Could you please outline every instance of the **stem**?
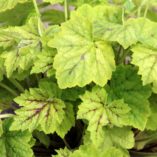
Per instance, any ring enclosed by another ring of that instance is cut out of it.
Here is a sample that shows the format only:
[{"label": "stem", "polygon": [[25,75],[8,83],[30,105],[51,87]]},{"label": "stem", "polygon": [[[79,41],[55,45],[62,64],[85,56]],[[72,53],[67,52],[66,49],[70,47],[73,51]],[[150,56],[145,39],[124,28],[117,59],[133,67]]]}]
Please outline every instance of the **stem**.
[{"label": "stem", "polygon": [[142,0],[140,5],[138,9],[137,16],[140,17],[141,15],[142,7],[146,4],[148,0]]},{"label": "stem", "polygon": [[125,8],[123,6],[122,11],[122,24],[124,24],[125,20],[124,16],[125,18]]},{"label": "stem", "polygon": [[119,45],[118,52],[117,50],[116,57],[116,64],[119,64],[120,57],[122,52],[121,53],[122,49],[122,46]]},{"label": "stem", "polygon": [[24,92],[24,89],[19,82],[14,79],[9,79],[12,84],[21,92]]},{"label": "stem", "polygon": [[123,52],[119,60],[119,63],[124,64],[125,64],[125,60],[127,55],[128,55],[130,49],[129,48],[125,50],[123,50]]},{"label": "stem", "polygon": [[142,6],[141,5],[138,9],[137,16],[138,17],[142,16],[141,15]]},{"label": "stem", "polygon": [[40,35],[41,37],[42,35],[41,22],[41,15],[37,4],[36,0],[33,0],[33,2],[36,13],[38,17],[38,31]]},{"label": "stem", "polygon": [[17,92],[12,89],[6,85],[4,83],[0,82],[0,86],[5,89],[9,92],[14,96],[18,96]]},{"label": "stem", "polygon": [[71,148],[69,144],[68,143],[64,137],[63,141],[66,147],[71,150]]},{"label": "stem", "polygon": [[65,21],[67,21],[69,17],[69,13],[68,0],[64,0],[64,11]]},{"label": "stem", "polygon": [[149,4],[147,4],[147,5],[144,12],[144,17],[148,16],[147,15],[148,10],[149,8]]},{"label": "stem", "polygon": [[13,117],[15,115],[11,114],[0,114],[0,119],[4,118]]}]

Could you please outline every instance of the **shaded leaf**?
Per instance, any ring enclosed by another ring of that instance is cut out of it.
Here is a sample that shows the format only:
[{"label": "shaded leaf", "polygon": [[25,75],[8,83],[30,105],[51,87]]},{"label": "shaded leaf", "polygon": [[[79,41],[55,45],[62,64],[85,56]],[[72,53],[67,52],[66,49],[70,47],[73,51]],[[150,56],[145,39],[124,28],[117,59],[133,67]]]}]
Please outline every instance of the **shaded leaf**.
[{"label": "shaded leaf", "polygon": [[0,7],[0,12],[4,12],[5,11],[13,8],[19,3],[24,3],[30,0],[1,0]]},{"label": "shaded leaf", "polygon": [[137,75],[137,69],[133,67],[129,66],[118,66],[116,70],[113,74],[113,75],[112,79],[110,83],[111,87],[110,92],[114,100],[115,99],[122,99],[123,97],[125,104],[126,102],[131,110],[128,114],[127,124],[129,124],[136,128],[141,129],[139,130],[144,130],[145,126],[146,126],[147,120],[150,114],[150,111],[148,99],[150,97],[151,93],[151,87],[149,86],[143,86],[142,83],[140,76]]},{"label": "shaded leaf", "polygon": [[32,137],[30,133],[27,131],[22,131],[24,132],[18,131],[9,131],[10,125],[11,125],[11,121],[9,120],[7,120],[3,122],[3,133],[0,138],[0,148],[1,146],[0,152],[0,156],[5,157],[18,157],[16,156],[23,157],[34,157],[33,152],[31,148],[33,146],[28,142],[30,142]]}]

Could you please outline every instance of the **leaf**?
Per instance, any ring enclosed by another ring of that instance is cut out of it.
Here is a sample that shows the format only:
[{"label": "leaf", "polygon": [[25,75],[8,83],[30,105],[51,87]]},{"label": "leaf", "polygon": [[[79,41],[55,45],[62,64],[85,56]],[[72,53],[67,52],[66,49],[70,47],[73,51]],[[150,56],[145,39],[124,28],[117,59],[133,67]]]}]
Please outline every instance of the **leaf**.
[{"label": "leaf", "polygon": [[80,148],[78,150],[74,151],[75,152],[71,155],[69,156],[72,157],[94,157],[98,156],[96,157],[125,157],[122,152],[122,151],[114,147],[111,147],[107,149],[100,149],[96,147],[94,146],[96,145],[88,144],[90,145],[86,145],[80,146]]},{"label": "leaf", "polygon": [[[8,50],[7,48],[1,55],[1,57],[4,58],[4,64],[6,68],[7,77],[11,77],[14,71],[19,70],[17,71],[24,70],[29,70],[32,65],[34,60],[36,57],[36,53],[40,52],[40,43],[41,45],[39,38],[38,30],[35,22],[36,18],[31,18],[26,26],[18,27],[11,27],[3,30],[4,34],[7,34],[9,37],[11,41],[9,41],[9,45],[10,47],[10,42],[14,43],[10,49]],[[8,42],[5,38],[3,39],[7,41],[7,45],[8,47]],[[5,42],[2,39],[3,43]],[[34,23],[33,21],[34,19]]]},{"label": "leaf", "polygon": [[61,88],[60,90],[55,82],[54,84],[54,79],[50,77],[51,78],[44,78],[39,81],[39,86],[40,90],[45,92],[45,95],[49,95],[47,96],[51,97],[61,98],[62,93]]},{"label": "leaf", "polygon": [[64,102],[63,101],[59,99],[54,97],[50,97],[47,92],[43,91],[44,90],[37,88],[33,88],[35,89],[30,89],[29,91],[25,91],[25,93],[21,94],[22,95],[16,98],[15,97],[15,102],[19,104],[20,106],[24,106],[16,111],[16,116],[14,117],[14,121],[11,127],[12,130],[16,130],[21,129],[19,130],[24,130],[29,129],[27,130],[32,131],[36,129],[43,131],[48,134],[48,133],[52,133],[56,131],[57,127],[61,124],[64,118],[65,114],[64,110],[65,106]]},{"label": "leaf", "polygon": [[148,19],[144,18],[130,18],[122,24],[110,22],[105,19],[97,20],[94,22],[94,26],[93,32],[94,30],[94,35],[99,39],[107,40],[109,41],[113,41],[117,42],[125,48],[125,49],[135,44],[139,41],[144,44],[149,46],[157,48],[157,46],[156,42],[157,42],[156,38],[157,36],[157,32],[155,28],[157,27],[157,24]]},{"label": "leaf", "polygon": [[152,95],[150,98],[150,108],[151,112],[150,117],[149,117],[147,122],[146,129],[151,130],[156,130],[157,128],[157,123],[156,119],[157,115],[157,100],[156,95]]},{"label": "leaf", "polygon": [[151,93],[151,88],[148,84],[148,86],[143,86],[142,83],[140,76],[137,75],[137,69],[133,67],[125,65],[127,66],[123,67],[125,66],[118,66],[116,70],[113,74],[112,81],[111,79],[110,86],[110,95],[112,98],[113,99],[124,99],[124,102],[128,104],[128,106],[131,110],[128,114],[127,124],[132,126],[141,130],[144,130],[145,126],[146,126],[147,120],[150,114],[150,111],[148,99],[150,97]]},{"label": "leaf", "polygon": [[68,132],[71,128],[72,127],[74,126],[75,122],[75,118],[72,104],[67,104],[66,107],[65,111],[65,115],[64,119],[61,124],[59,124],[56,130],[57,134],[61,137],[64,138],[64,137]]},{"label": "leaf", "polygon": [[65,147],[64,149],[60,149],[56,151],[57,153],[57,155],[53,155],[52,157],[68,157],[73,153]]},{"label": "leaf", "polygon": [[102,141],[104,142],[104,144],[106,147],[115,146],[127,149],[129,149],[133,148],[134,144],[134,135],[130,128],[124,127],[120,128],[116,127],[105,127],[104,130],[104,137]]},{"label": "leaf", "polygon": [[30,0],[1,0],[0,7],[0,12],[4,12],[5,11],[13,8],[19,3],[24,3]]},{"label": "leaf", "polygon": [[157,84],[157,79],[156,75],[157,67],[157,51],[146,47],[146,46],[141,45],[137,45],[132,48],[133,53],[132,58],[133,58],[132,61],[133,64],[139,67],[138,75],[139,73],[142,77],[143,85],[149,84],[150,83]]},{"label": "leaf", "polygon": [[31,140],[32,136],[31,135],[28,131],[22,131],[24,132],[18,131],[9,131],[10,125],[11,125],[11,121],[9,120],[5,120],[3,123],[3,133],[1,137],[0,138],[0,148],[1,146],[0,152],[0,156],[3,157],[17,157],[15,156],[24,157],[34,157],[33,152],[31,148],[33,146],[29,144]]},{"label": "leaf", "polygon": [[[29,0],[24,3],[18,3],[14,8],[7,10],[3,12],[0,11],[0,26],[20,26],[24,24],[29,16],[30,16],[30,14],[34,13],[34,7],[32,1]],[[13,0],[15,1],[17,0]]]},{"label": "leaf", "polygon": [[132,21],[129,21],[131,22],[124,25],[117,24],[106,22],[102,22],[102,21],[98,24],[97,22],[95,25],[96,32],[94,33],[99,34],[97,33],[102,34],[103,32],[104,36],[103,34],[103,39],[105,39],[111,41],[116,41],[125,48],[127,48],[131,45],[136,43],[137,41],[135,25],[134,27],[131,25],[129,24],[132,24]]},{"label": "leaf", "polygon": [[125,12],[130,13],[132,11],[134,11],[132,10],[136,7],[133,1],[131,0],[126,0],[126,2],[124,4]]},{"label": "leaf", "polygon": [[40,54],[39,54],[37,59],[34,63],[34,65],[31,71],[32,75],[34,73],[44,73],[49,77],[55,74],[55,71],[53,67],[53,60],[55,52],[51,51],[53,50],[47,50],[49,51],[45,51]]},{"label": "leaf", "polygon": [[[59,136],[63,138],[64,138],[65,134],[67,134],[67,133],[75,123],[75,118],[73,109],[73,105],[69,103],[66,103],[66,108],[64,108],[65,116],[64,114],[64,119],[61,123],[56,126],[56,131]],[[63,93],[62,92],[55,83],[53,83],[51,78],[47,79],[46,78],[41,80],[40,79],[39,85],[40,89],[44,91],[45,91],[45,95],[50,95],[48,96],[53,97],[62,98],[63,97]],[[65,100],[64,98],[63,100]]]},{"label": "leaf", "polygon": [[134,134],[130,127],[117,127],[110,125],[109,126],[105,126],[103,129],[103,133],[102,135],[97,142],[95,141],[92,142],[90,139],[90,134],[87,134],[90,132],[86,132],[86,134],[84,136],[84,143],[85,145],[89,145],[89,144],[93,143],[94,146],[103,149],[105,149],[113,147],[113,146],[120,149],[124,152],[127,152],[124,154],[128,154],[127,149],[130,149],[134,147],[135,140],[134,139]]},{"label": "leaf", "polygon": [[50,145],[50,141],[51,143],[50,138],[50,137],[43,132],[35,130],[33,133],[33,134],[40,142],[41,143],[45,146],[46,146],[47,149]]},{"label": "leaf", "polygon": [[84,93],[86,89],[87,88],[82,88],[77,87],[73,88],[69,88],[62,90],[61,98],[64,100],[69,101],[77,101],[75,100],[79,99],[79,97],[81,94],[85,94]]},{"label": "leaf", "polygon": [[141,31],[140,31],[138,36],[139,40],[143,45],[148,46],[153,48],[157,48],[157,43],[156,45],[157,39],[157,32],[155,28],[157,27],[157,23],[145,18],[142,19],[142,17],[140,22],[139,20],[139,23],[141,27]]},{"label": "leaf", "polygon": [[94,13],[94,9],[88,5],[84,5],[71,15],[71,19],[63,24],[62,23],[60,34],[56,35],[55,39],[49,42],[50,46],[57,48],[58,53],[55,57],[54,62],[54,67],[56,70],[56,76],[60,88],[64,88],[78,86],[82,87],[92,82],[94,82],[100,86],[104,86],[111,77],[112,73],[115,68],[115,64],[113,51],[111,46],[105,41],[99,40],[95,40],[92,34],[92,24],[93,20],[91,15]]},{"label": "leaf", "polygon": [[110,123],[116,126],[122,126],[125,124],[126,126],[126,123],[128,116],[127,116],[130,110],[130,109],[126,103],[124,103],[122,99],[111,101],[110,102],[106,92],[103,88],[99,88],[97,87],[93,89],[92,92],[88,92],[88,91],[81,97],[82,101],[83,101],[81,105],[79,105],[79,110],[77,114],[77,117],[80,119],[85,119],[89,122],[87,130],[90,131],[91,135],[91,139],[94,141],[98,139],[103,133],[103,127]]},{"label": "leaf", "polygon": [[99,38],[110,41],[115,41],[117,42],[125,48],[125,49],[134,44],[138,41],[138,37],[140,29],[140,19],[136,20],[137,19],[133,19],[127,20],[124,24],[120,24],[112,23],[102,19],[103,20],[99,20],[95,21],[94,26],[94,33],[97,38]]},{"label": "leaf", "polygon": [[56,50],[53,49],[48,47],[47,42],[54,37],[54,33],[55,34],[59,31],[59,27],[55,25],[50,27],[43,33],[41,41],[42,43],[42,47],[43,51],[38,55],[36,61],[35,59],[34,65],[31,71],[31,73],[44,73],[49,77],[53,75],[54,75],[55,71],[53,67],[53,63],[54,57],[56,53]]},{"label": "leaf", "polygon": [[45,10],[42,14],[42,21],[44,21],[48,22],[49,25],[58,24],[60,24],[64,22],[65,21],[64,12],[60,10],[55,10],[55,8],[50,10]]},{"label": "leaf", "polygon": [[7,32],[2,29],[0,29],[0,47],[4,48],[0,51],[4,51],[2,50],[10,47],[15,43],[15,40],[13,40],[13,37],[9,36]]}]

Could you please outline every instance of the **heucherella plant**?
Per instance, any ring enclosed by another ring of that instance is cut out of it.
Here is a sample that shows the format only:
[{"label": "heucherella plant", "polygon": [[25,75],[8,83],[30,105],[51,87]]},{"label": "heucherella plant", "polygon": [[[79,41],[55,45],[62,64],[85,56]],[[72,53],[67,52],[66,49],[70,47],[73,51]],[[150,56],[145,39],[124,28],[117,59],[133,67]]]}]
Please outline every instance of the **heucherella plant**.
[{"label": "heucherella plant", "polygon": [[157,0],[1,0],[0,3],[0,157],[92,157],[144,157],[157,156],[154,150],[157,138],[157,26]]}]

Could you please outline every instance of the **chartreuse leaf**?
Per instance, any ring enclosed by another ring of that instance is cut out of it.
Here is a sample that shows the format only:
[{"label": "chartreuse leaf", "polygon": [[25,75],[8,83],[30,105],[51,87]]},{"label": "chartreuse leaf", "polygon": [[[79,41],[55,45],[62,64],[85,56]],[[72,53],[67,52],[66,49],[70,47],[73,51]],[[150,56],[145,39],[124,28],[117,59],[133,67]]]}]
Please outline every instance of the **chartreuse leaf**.
[{"label": "chartreuse leaf", "polygon": [[43,78],[45,79],[41,79],[39,82],[39,88],[45,92],[47,96],[48,95],[50,97],[62,98],[61,97],[62,92],[61,89],[58,88],[57,84],[55,84],[53,78]]},{"label": "chartreuse leaf", "polygon": [[144,130],[145,126],[146,126],[147,120],[150,114],[150,112],[149,103],[147,99],[150,97],[151,93],[151,88],[148,84],[148,86],[143,86],[142,83],[140,76],[137,75],[137,69],[133,67],[129,66],[118,66],[116,70],[113,74],[112,81],[111,79],[110,86],[111,84],[110,94],[112,95],[113,99],[124,99],[124,102],[128,104],[128,106],[131,110],[128,114],[127,124],[132,126],[141,130]]},{"label": "chartreuse leaf", "polygon": [[66,149],[63,150],[63,149],[57,151],[58,155],[57,153],[56,157],[65,157],[63,156],[72,157],[96,157],[94,156],[103,157],[118,157],[116,156],[123,157],[129,157],[129,155],[125,148],[129,149],[133,147],[134,145],[134,135],[132,131],[128,128],[119,128],[115,127],[111,128],[108,127],[104,129],[103,139],[102,137],[99,142],[100,142],[99,145],[92,144],[92,141],[91,143],[89,138],[88,141],[88,142],[83,145],[79,147],[80,148],[72,153],[71,151],[70,151]]},{"label": "chartreuse leaf", "polygon": [[87,130],[86,133],[84,136],[84,144],[88,146],[89,145],[92,143],[94,146],[95,144],[95,148],[103,149],[103,150],[107,149],[106,150],[111,148],[114,147],[118,148],[122,153],[123,154],[122,156],[128,157],[129,155],[127,149],[129,149],[133,148],[135,142],[134,139],[134,134],[130,127],[114,127],[110,125],[103,127],[103,132],[101,136],[100,136],[98,141],[91,141],[89,132]]},{"label": "chartreuse leaf", "polygon": [[151,112],[150,117],[149,117],[147,122],[146,129],[151,130],[156,130],[157,128],[157,123],[156,119],[157,115],[157,97],[155,94],[151,96],[150,99],[150,106]]},{"label": "chartreuse leaf", "polygon": [[[116,146],[118,148],[123,149],[121,150],[129,149],[133,148],[134,144],[134,134],[132,130],[130,129],[132,128],[126,127],[117,127],[109,125],[103,128],[103,131],[102,136],[100,136],[98,141],[93,141],[93,143],[94,144],[99,147],[104,148],[104,149],[107,148],[114,146]],[[87,131],[84,137],[84,143],[87,144],[88,144],[92,143],[92,141],[90,139],[90,135],[91,133],[89,135]]]},{"label": "chartreuse leaf", "polygon": [[140,26],[134,24],[136,20],[132,19],[130,20],[129,20],[124,24],[123,25],[109,22],[105,20],[97,20],[94,24],[94,34],[99,38],[101,38],[105,40],[114,41],[118,42],[121,45],[125,48],[129,47],[130,45],[134,44],[138,41],[137,34],[137,33],[140,28]]},{"label": "chartreuse leaf", "polygon": [[30,0],[1,0],[0,7],[0,12],[4,12],[5,11],[13,8],[19,3],[24,3]]},{"label": "chartreuse leaf", "polygon": [[58,154],[54,156],[57,157],[66,157],[64,156],[69,157],[93,157],[97,156],[102,157],[128,157],[128,155],[124,154],[121,150],[115,147],[111,147],[106,149],[101,149],[92,144],[88,144],[80,146],[78,150],[76,150],[73,152],[67,149],[68,148],[58,150],[57,153]]},{"label": "chartreuse leaf", "polygon": [[41,73],[41,72],[46,74],[49,77],[53,75],[54,75],[55,71],[53,67],[53,60],[56,53],[56,50],[48,47],[47,42],[55,36],[53,35],[59,31],[59,27],[57,26],[52,26],[50,27],[44,32],[41,41],[42,39],[42,45],[43,51],[38,55],[36,60],[35,60],[33,68],[32,67],[31,73]]},{"label": "chartreuse leaf", "polygon": [[32,146],[32,144],[30,144],[32,137],[31,133],[30,133],[27,131],[22,131],[24,132],[18,131],[9,131],[10,125],[11,125],[11,121],[9,120],[5,120],[3,123],[3,133],[0,137],[0,148],[1,146],[0,152],[0,156],[3,157],[18,157],[16,156],[23,157],[34,157],[33,152],[31,148]]},{"label": "chartreuse leaf", "polygon": [[[5,49],[12,46],[14,43],[15,45],[15,39],[14,41],[13,37],[10,36],[7,31],[4,31],[4,29],[0,29],[0,48],[1,46],[4,50]],[[2,49],[1,51],[3,51]]]},{"label": "chartreuse leaf", "polygon": [[[88,5],[84,5],[74,12],[73,13],[70,20],[61,25],[61,31],[56,35],[55,39],[49,42],[50,46],[57,48],[58,52],[54,60],[54,67],[56,70],[56,75],[58,82],[60,88],[64,88],[78,86],[82,87],[92,82],[94,82],[100,86],[104,86],[111,77],[112,73],[115,69],[114,53],[111,46],[106,41],[100,40],[95,40],[95,39],[92,33],[92,26],[94,19],[100,16],[105,16],[105,10],[102,14],[94,15],[97,8],[93,8]],[[100,10],[106,9],[106,8],[100,7]]]},{"label": "chartreuse leaf", "polygon": [[53,50],[46,50],[48,51],[43,51],[42,53],[38,55],[37,59],[34,63],[34,65],[31,71],[32,75],[34,73],[44,73],[49,77],[53,75],[54,75],[55,71],[53,67],[53,60],[55,52],[55,50],[51,51]]},{"label": "chartreuse leaf", "polygon": [[4,37],[2,38],[2,42],[5,46],[6,47],[10,46],[10,48],[8,49],[4,49],[3,53],[1,55],[2,58],[4,58],[4,64],[6,68],[7,77],[11,77],[14,71],[15,72],[17,69],[18,71],[23,70],[21,71],[29,70],[33,63],[34,59],[35,59],[37,54],[40,50],[41,46],[40,40],[38,32],[37,21],[36,23],[37,18],[36,17],[32,17],[25,26],[19,27],[10,27],[2,30]]},{"label": "chartreuse leaf", "polygon": [[138,18],[134,19],[133,18],[129,19],[122,24],[116,23],[114,22],[110,22],[105,19],[100,19],[95,21],[94,23],[94,27],[93,32],[94,30],[94,35],[99,39],[107,40],[109,41],[113,41],[117,42],[125,48],[127,48],[132,45],[137,43],[139,41],[144,44],[147,45],[157,48],[157,43],[156,45],[157,39],[157,32],[155,28],[157,27],[157,25],[156,23],[149,20],[150,19],[142,18]]},{"label": "chartreuse leaf", "polygon": [[16,110],[16,115],[14,119],[13,123],[11,127],[12,130],[16,130],[21,129],[19,130],[24,130],[29,129],[27,130],[32,131],[36,129],[43,131],[48,134],[49,133],[57,132],[57,134],[63,138],[65,135],[74,124],[74,115],[73,108],[71,104],[65,104],[61,99],[54,97],[56,96],[55,91],[53,94],[51,91],[53,91],[54,87],[54,85],[50,92],[51,86],[47,89],[47,90],[41,87],[42,88],[33,88],[28,91],[24,91],[26,92],[22,94],[19,97],[15,98],[15,102],[19,104],[20,106],[24,106],[21,108]]},{"label": "chartreuse leaf", "polygon": [[[59,136],[63,138],[64,138],[65,134],[69,131],[72,126],[74,126],[75,122],[75,120],[73,108],[72,104],[68,103],[66,103],[66,108],[64,108],[65,116],[64,114],[64,119],[61,123],[56,126],[56,131]],[[59,98],[62,98],[63,97],[63,93],[62,92],[55,83],[52,82],[51,78],[47,79],[42,79],[39,83],[39,85],[40,89],[46,92],[45,95],[50,95],[48,96],[53,97],[55,96]]]},{"label": "chartreuse leaf", "polygon": [[137,45],[132,48],[133,53],[132,58],[133,58],[132,61],[133,64],[139,67],[139,69],[138,74],[142,75],[142,80],[144,85],[151,83],[155,84],[156,86],[157,82],[156,72],[157,70],[157,50],[152,49],[142,45]]},{"label": "chartreuse leaf", "polygon": [[58,157],[71,157],[69,156],[73,153],[71,151],[66,148],[62,149],[56,151],[57,153],[57,155],[53,155],[52,157],[55,157],[53,156]]},{"label": "chartreuse leaf", "polygon": [[75,120],[73,108],[72,104],[67,104],[67,105],[64,111],[65,111],[64,121],[63,119],[62,123],[60,123],[56,129],[57,134],[61,137],[64,138],[65,134],[70,130],[73,125],[74,127],[75,121]]},{"label": "chartreuse leaf", "polygon": [[104,138],[102,139],[102,143],[104,143],[104,147],[115,146],[127,149],[129,149],[133,148],[134,144],[134,135],[130,128],[124,127],[121,128],[117,127],[105,127],[104,130]]},{"label": "chartreuse leaf", "polygon": [[115,147],[110,147],[106,149],[100,149],[97,147],[94,146],[96,145],[90,144],[88,145],[79,146],[81,147],[69,156],[72,157],[94,157],[98,156],[96,157],[126,157],[121,150]]},{"label": "chartreuse leaf", "polygon": [[77,117],[80,119],[85,119],[89,121],[88,130],[91,134],[91,138],[93,141],[103,134],[103,126],[104,126],[110,123],[116,126],[121,126],[126,125],[126,122],[128,118],[128,114],[130,111],[130,109],[126,103],[124,103],[123,99],[119,99],[112,101],[111,101],[106,92],[105,89],[97,87],[95,87],[91,92],[87,91],[82,97],[81,95],[82,102],[80,106],[79,104],[79,110],[77,114]]},{"label": "chartreuse leaf", "polygon": [[19,129],[23,130],[28,129],[31,131],[41,128],[41,130],[42,130],[47,133],[51,133],[55,131],[57,126],[61,123],[64,118],[65,113],[64,110],[65,106],[64,102],[59,99],[55,98],[49,98],[49,96],[43,91],[39,89],[35,88],[33,89],[28,90],[30,91],[25,91],[25,93],[20,96],[16,98],[15,97],[15,102],[19,104],[21,105],[19,106],[25,106],[20,109],[16,110],[16,112],[17,116],[15,116],[13,124],[11,128],[16,130]]},{"label": "chartreuse leaf", "polygon": [[147,46],[147,45],[154,48],[157,48],[157,43],[156,45],[157,39],[157,32],[155,28],[157,27],[157,23],[145,18],[141,18],[141,21],[140,19],[139,23],[141,26],[141,31],[139,32],[138,39],[141,43]]}]

